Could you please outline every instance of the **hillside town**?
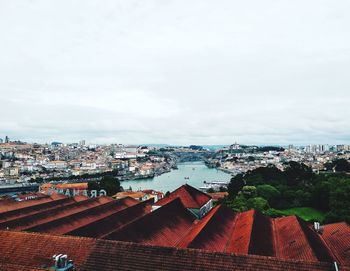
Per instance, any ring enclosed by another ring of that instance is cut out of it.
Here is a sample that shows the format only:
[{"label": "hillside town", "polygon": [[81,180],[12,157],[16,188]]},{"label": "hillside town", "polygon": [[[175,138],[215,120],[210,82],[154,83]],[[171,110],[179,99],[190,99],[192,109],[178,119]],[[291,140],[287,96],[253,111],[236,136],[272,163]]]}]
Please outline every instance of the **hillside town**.
[{"label": "hillside town", "polygon": [[199,146],[181,147],[158,147],[115,144],[106,145],[88,144],[83,139],[78,143],[65,144],[58,142],[47,144],[27,143],[19,141],[12,141],[6,136],[4,140],[0,138],[0,185],[6,185],[67,181],[75,182],[99,179],[106,174],[111,174],[121,180],[127,180],[149,178],[168,172],[172,169],[177,169],[177,162],[196,161],[204,161],[208,167],[217,168],[233,175],[246,172],[263,166],[273,165],[282,170],[284,163],[291,161],[303,163],[311,168],[315,173],[327,170],[331,172],[332,168],[327,168],[327,164],[338,159],[350,160],[350,145],[321,145],[274,147],[264,147],[240,145],[236,143],[214,151]]},{"label": "hillside town", "polygon": [[315,172],[331,170],[325,165],[335,160],[343,159],[350,160],[350,145],[319,145],[297,146],[290,145],[286,147],[269,147],[247,146],[236,143],[219,150],[210,158],[205,163],[210,167],[214,167],[228,172],[234,175],[270,165],[274,165],[282,171],[284,167],[284,163],[292,161],[303,163],[311,168]]},{"label": "hillside town", "polygon": [[31,144],[18,141],[10,141],[7,136],[4,143],[0,143],[0,184],[9,184],[33,182],[43,182],[55,180],[64,180],[68,179],[73,180],[97,178],[106,173],[112,173],[120,179],[132,179],[147,178],[167,172],[176,165],[175,157],[160,153],[154,152],[155,148],[143,146],[126,146],[118,144],[104,145],[87,145],[83,139],[80,143],[65,144],[58,142],[54,142],[50,144]]}]

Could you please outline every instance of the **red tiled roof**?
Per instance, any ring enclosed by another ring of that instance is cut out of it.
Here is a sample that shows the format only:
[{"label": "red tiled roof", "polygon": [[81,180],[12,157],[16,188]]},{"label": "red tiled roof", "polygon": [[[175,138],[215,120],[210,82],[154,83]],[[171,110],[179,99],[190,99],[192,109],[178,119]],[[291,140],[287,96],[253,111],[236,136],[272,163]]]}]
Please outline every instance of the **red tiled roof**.
[{"label": "red tiled roof", "polygon": [[66,198],[62,198],[64,199],[46,201],[38,204],[32,205],[25,207],[12,210],[1,213],[0,214],[0,222],[4,222],[12,220],[30,216],[40,212],[44,210],[48,210],[50,209],[57,208],[57,206],[65,206],[71,204],[75,202],[74,199]]},{"label": "red tiled roof", "polygon": [[[4,231],[0,231],[0,269],[4,271],[11,270],[46,270],[52,266],[52,255],[60,253],[67,254],[69,259],[74,261],[76,270],[81,271],[124,271],[128,270],[147,271],[155,270],[162,271],[236,271],[240,270],[251,271],[265,270],[274,271],[281,270],[298,271],[323,271],[334,270],[333,265],[328,263],[309,263],[286,260],[281,260],[264,256],[242,255],[223,253],[216,253],[195,249],[179,249],[167,247],[147,246],[139,244],[97,239],[62,236],[56,236],[44,234]],[[348,267],[340,266],[340,270],[350,271]]]},{"label": "red tiled roof", "polygon": [[293,259],[303,261],[314,262],[318,261],[318,260],[314,252],[310,246],[308,241],[300,225],[298,218],[295,216],[284,217],[275,219],[274,222],[276,243],[276,247],[277,257],[285,259]]},{"label": "red tiled roof", "polygon": [[[127,208],[129,206],[126,204],[119,204],[120,202],[111,198],[105,197],[100,197],[96,199],[97,205],[89,208],[85,208],[76,212],[50,221],[27,229],[28,231],[43,232],[57,234],[65,234],[78,228],[84,225],[86,225],[99,219],[105,217],[109,215],[115,211]],[[129,202],[128,198],[125,202]]]},{"label": "red tiled roof", "polygon": [[217,201],[224,198],[228,196],[228,192],[214,192],[212,193],[208,193],[209,196],[212,197],[213,200]]},{"label": "red tiled roof", "polygon": [[229,252],[243,254],[248,254],[249,252],[249,247],[252,229],[254,219],[254,215],[255,211],[254,210],[250,210],[242,213],[237,214],[234,225],[232,233],[230,239],[230,241],[227,246],[226,251]]},{"label": "red tiled roof", "polygon": [[43,197],[35,199],[23,201],[18,201],[20,202],[9,200],[1,200],[0,203],[0,213],[7,212],[12,210],[16,210],[21,208],[25,208],[27,207],[36,205],[52,201],[54,199],[51,197],[46,196],[48,197]]},{"label": "red tiled roof", "polygon": [[[146,245],[152,245],[199,249],[207,251],[267,256],[288,260],[296,260],[306,262],[331,262],[335,261],[342,265],[342,271],[346,265],[350,266],[350,227],[345,223],[339,223],[324,226],[324,234],[319,234],[313,230],[310,224],[299,218],[294,216],[273,219],[253,210],[237,214],[227,207],[219,205],[214,208],[201,220],[196,220],[194,216],[183,204],[186,193],[180,192],[182,199],[176,198],[159,208],[151,212],[151,201],[141,203],[131,198],[116,201],[108,197],[90,198],[80,196],[73,198],[67,198],[63,196],[55,196],[46,201],[38,201],[34,204],[25,205],[17,204],[18,209],[13,209],[0,213],[0,229],[21,230],[44,232],[60,235],[65,234],[123,241],[129,241]],[[190,191],[195,188],[184,186],[183,190]]]},{"label": "red tiled roof", "polygon": [[234,224],[235,214],[232,210],[225,206],[219,205],[214,208],[200,221],[194,226],[189,235],[188,235],[179,243],[178,247],[185,247],[203,249],[213,251],[225,251],[226,245],[230,238],[232,230]]},{"label": "red tiled roof", "polygon": [[211,198],[209,195],[198,190],[189,185],[186,184],[173,191],[170,195],[156,202],[155,205],[160,206],[162,206],[168,203],[176,198],[180,198],[184,206],[187,208],[199,209],[200,208],[208,202]]},{"label": "red tiled roof", "polygon": [[52,266],[52,256],[60,253],[74,256],[74,262],[79,266],[81,266],[93,249],[95,241],[93,239],[79,238],[69,239],[71,238],[63,238],[58,236],[8,231],[0,231],[0,263],[17,265],[25,267],[21,270],[26,270],[30,268],[43,268],[47,269]]},{"label": "red tiled roof", "polygon": [[254,211],[254,219],[251,234],[249,246],[249,254],[259,255],[266,256],[275,256],[275,249],[274,234],[272,226],[272,219],[269,217],[264,215],[259,211]]},{"label": "red tiled roof", "polygon": [[195,219],[191,212],[186,209],[178,198],[145,216],[142,217],[129,224],[128,224],[116,231],[106,237],[108,239],[114,240],[129,241],[146,244],[168,246],[175,246],[181,239],[191,228],[192,224]]},{"label": "red tiled roof", "polygon": [[323,226],[324,230],[321,236],[327,245],[335,256],[337,261],[341,264],[350,266],[350,226],[345,223],[334,223],[336,224],[331,224]]},{"label": "red tiled roof", "polygon": [[20,230],[30,230],[35,227],[53,221],[71,214],[74,214],[83,210],[99,205],[101,203],[96,199],[91,198],[87,198],[83,201],[76,202],[67,206],[59,206],[53,209],[44,210],[34,215],[16,220],[12,223],[11,229]]},{"label": "red tiled roof", "polygon": [[48,270],[46,269],[41,268],[37,268],[27,267],[29,266],[24,267],[23,265],[14,264],[4,263],[0,263],[0,270],[5,271],[23,271],[25,267],[25,270],[28,271],[37,271]]},{"label": "red tiled roof", "polygon": [[71,235],[87,237],[102,238],[107,235],[123,226],[140,217],[150,212],[151,212],[151,206],[153,202],[153,199],[141,202],[131,198],[123,198],[123,200],[130,199],[134,201],[131,207],[116,211],[109,215],[105,217],[88,224],[80,227],[72,231],[65,233]]},{"label": "red tiled roof", "polygon": [[306,237],[310,247],[311,247],[319,261],[331,262],[336,259],[335,258],[331,251],[319,234],[313,229],[312,225],[308,223],[302,219],[298,217],[297,216],[300,225]]}]

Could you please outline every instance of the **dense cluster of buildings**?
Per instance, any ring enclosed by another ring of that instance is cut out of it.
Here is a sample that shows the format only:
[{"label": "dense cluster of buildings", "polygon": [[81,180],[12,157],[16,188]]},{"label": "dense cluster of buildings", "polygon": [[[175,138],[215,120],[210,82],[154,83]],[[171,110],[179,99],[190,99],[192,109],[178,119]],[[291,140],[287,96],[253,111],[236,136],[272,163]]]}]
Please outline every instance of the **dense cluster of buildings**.
[{"label": "dense cluster of buildings", "polygon": [[24,183],[30,180],[44,180],[63,179],[74,177],[84,176],[84,178],[93,177],[106,172],[112,172],[121,179],[140,178],[150,177],[170,170],[175,163],[171,158],[148,154],[151,148],[139,146],[127,146],[114,144],[110,145],[86,145],[85,140],[72,144],[64,144],[57,142],[50,144],[28,144],[20,142],[10,142],[7,137],[4,143],[0,143],[0,184]]},{"label": "dense cluster of buildings", "polygon": [[296,216],[270,218],[255,210],[237,213],[222,205],[214,205],[210,196],[188,185],[183,185],[165,197],[156,201],[149,199],[142,201],[129,197],[115,199],[103,196],[94,198],[79,196],[68,197],[60,194],[46,195],[42,194],[36,198],[17,202],[10,198],[0,201],[0,270],[74,270],[122,270],[209,270],[337,270],[350,270],[350,227],[345,222],[326,225],[310,224]]},{"label": "dense cluster of buildings", "polygon": [[282,170],[285,162],[293,161],[306,164],[315,171],[321,171],[325,169],[325,164],[336,159],[350,159],[350,145],[313,145],[297,147],[290,145],[286,148],[271,148],[272,150],[261,151],[257,146],[242,146],[236,143],[226,148],[219,150],[213,157],[208,159],[207,164],[210,166],[216,167],[234,174],[243,173],[256,168],[269,165],[273,165]]}]

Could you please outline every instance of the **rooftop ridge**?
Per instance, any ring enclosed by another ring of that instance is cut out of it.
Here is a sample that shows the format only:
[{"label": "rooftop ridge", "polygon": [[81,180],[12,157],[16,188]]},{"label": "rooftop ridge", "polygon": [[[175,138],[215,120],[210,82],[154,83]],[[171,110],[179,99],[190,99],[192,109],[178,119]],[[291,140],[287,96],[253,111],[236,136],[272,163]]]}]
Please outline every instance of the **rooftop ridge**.
[{"label": "rooftop ridge", "polygon": [[236,213],[234,218],[232,224],[230,231],[230,234],[228,239],[226,243],[223,251],[226,252],[228,247],[230,244],[234,230],[235,226],[236,226],[236,222],[240,214],[241,213]]},{"label": "rooftop ridge", "polygon": [[206,226],[211,220],[212,217],[215,216],[221,205],[219,205],[210,210],[210,211],[202,220],[198,221],[198,223],[193,225],[193,226],[189,231],[175,246],[184,248],[189,246],[191,243]]},{"label": "rooftop ridge", "polygon": [[[253,210],[251,210],[240,213],[235,222],[235,226],[233,229],[232,236],[231,234],[231,239],[227,247],[227,250],[231,252],[244,253],[241,251],[245,251],[244,254],[248,254],[249,252],[249,246],[251,238],[251,235],[255,213],[257,211]],[[248,238],[247,242],[243,242],[244,238]],[[243,244],[246,244],[246,247],[243,246]]]},{"label": "rooftop ridge", "polygon": [[[41,209],[33,213],[30,213],[24,214],[18,217],[15,217],[0,223],[0,228],[10,228],[21,229],[20,225],[22,225],[22,222],[25,222],[31,219],[36,218],[36,219],[41,216],[45,216],[45,214],[48,214],[52,212],[58,212],[63,209],[71,207],[78,203],[74,198],[66,198],[68,199],[64,202],[59,203],[59,205],[55,205],[47,209]],[[78,202],[82,202],[84,201],[80,201]]]},{"label": "rooftop ridge", "polygon": [[[205,204],[212,199],[209,195],[187,184],[181,186],[172,192],[168,196],[161,199],[155,203],[155,205],[160,206],[161,206],[167,203],[173,199],[177,197],[179,197],[183,203],[186,208],[192,208],[196,209],[201,207]],[[195,196],[195,194],[200,195],[200,196],[202,200],[200,203],[199,199]]]},{"label": "rooftop ridge", "polygon": [[187,191],[191,196],[195,202],[197,202],[198,205],[202,204],[199,202],[198,201],[194,194],[194,193],[201,194],[209,198],[208,201],[212,198],[211,196],[198,189],[196,189],[193,187],[187,184],[183,185],[187,188]]},{"label": "rooftop ridge", "polygon": [[317,258],[321,261],[335,261],[336,259],[326,244],[323,240],[318,233],[309,227],[306,222],[298,216],[296,216],[301,228],[305,235],[308,241],[310,246],[313,250]]},{"label": "rooftop ridge", "polygon": [[[130,206],[130,207],[116,211],[106,217],[101,218],[87,225],[84,225],[72,231],[66,233],[67,235],[80,236],[82,235],[81,231],[85,230],[89,228],[94,228],[98,225],[95,225],[105,221],[113,218],[117,215],[117,219],[124,215],[133,211],[136,209],[142,209],[146,208],[149,204],[150,208],[153,201],[153,199],[149,199],[149,200],[144,201]],[[94,237],[103,239],[110,234],[120,228],[121,227],[117,227],[102,234]],[[127,224],[135,220],[136,218],[128,222]],[[100,233],[101,233],[101,229],[98,229]],[[145,215],[149,213],[144,214]]]},{"label": "rooftop ridge", "polygon": [[[86,237],[76,236],[62,235],[52,234],[40,232],[34,232],[12,231],[0,230],[0,236],[7,235],[5,234],[20,236],[25,235],[29,236],[46,237],[58,239],[69,240],[77,239],[78,240],[95,241],[99,241],[109,243],[115,243],[126,244],[131,245],[137,247],[148,247],[164,249],[181,251],[185,250],[192,251],[196,251],[218,255],[230,255],[246,257],[252,258],[263,259],[272,259],[278,261],[284,262],[299,263],[305,263],[305,261],[292,259],[279,259],[275,257],[271,256],[257,255],[249,255],[237,253],[225,252],[214,252],[203,249],[190,248],[170,247],[166,247],[158,245],[152,244],[144,244],[127,241],[123,241],[107,239],[101,239]],[[312,264],[318,263],[321,265],[328,264],[330,263],[317,261],[315,262],[306,262]]]},{"label": "rooftop ridge", "polygon": [[272,256],[275,256],[274,241],[273,237],[274,233],[272,229],[272,222],[270,217],[266,216],[259,211],[255,209],[253,220],[250,237],[249,244],[249,254]]},{"label": "rooftop ridge", "polygon": [[228,239],[230,239],[234,222],[236,217],[236,213],[229,208],[223,205],[221,205],[217,212],[216,212],[201,231],[196,236],[188,247],[195,248],[201,248],[213,251],[225,251]]},{"label": "rooftop ridge", "polygon": [[331,248],[332,253],[340,264],[346,265],[350,266],[350,225],[344,222],[334,223],[323,226],[323,232],[321,236],[322,240],[326,243],[327,247]]},{"label": "rooftop ridge", "polygon": [[[28,200],[28,202],[33,201],[40,201],[40,202],[36,204],[32,204],[15,209],[11,209],[7,211],[0,212],[0,221],[6,221],[6,217],[15,215],[16,214],[22,212],[23,212],[27,213],[29,209],[30,210],[35,209],[33,210],[39,209],[39,211],[41,207],[49,206],[53,204],[55,204],[59,202],[63,202],[68,200],[68,198],[54,199],[49,198],[51,197],[46,197],[48,198],[44,198],[36,200]],[[19,202],[17,203],[21,203],[23,202]]]},{"label": "rooftop ridge", "polygon": [[120,228],[106,237],[107,239],[120,240],[129,240],[134,242],[138,242],[141,240],[146,243],[158,242],[162,242],[172,246],[179,241],[168,237],[170,234],[174,238],[182,238],[179,234],[182,227],[189,228],[195,219],[194,215],[186,209],[180,199],[176,198],[162,207],[155,210],[147,215],[143,216],[128,224]]},{"label": "rooftop ridge", "polygon": [[[318,262],[313,263],[293,260],[284,260],[273,257],[254,255],[242,255],[233,253],[217,252],[212,252],[200,249],[165,247],[154,245],[147,245],[121,241],[108,240],[71,236],[55,236],[50,234],[4,231],[0,231],[0,237],[3,241],[0,245],[0,262],[4,263],[6,258],[7,259],[6,264],[22,266],[26,264],[27,270],[39,270],[46,265],[45,270],[49,261],[46,257],[56,251],[67,253],[74,261],[78,270],[130,270],[131,268],[135,270],[152,270],[149,268],[142,268],[142,266],[151,266],[160,270],[200,270],[204,271],[215,270],[219,271],[238,270],[301,270],[306,271],[317,270],[321,271],[332,270],[332,263]],[[28,248],[32,248],[30,251],[22,250],[12,256],[11,249],[24,241]],[[38,241],[41,243],[50,244],[47,251],[42,254],[42,248],[37,245]],[[3,270],[14,270],[9,268]],[[168,261],[163,262],[167,257]],[[10,241],[14,239],[16,243]],[[141,269],[136,268],[140,266]]]},{"label": "rooftop ridge", "polygon": [[93,198],[94,201],[91,201],[96,203],[96,205],[79,210],[79,209],[75,212],[68,214],[58,218],[54,219],[48,221],[29,228],[24,229],[30,231],[48,231],[47,227],[51,228],[55,225],[53,224],[61,223],[66,220],[76,217],[76,216],[86,214],[92,211],[94,211],[104,207],[107,207],[111,205],[115,204],[115,200],[109,198],[107,202],[104,202],[103,197],[98,197],[100,198]]},{"label": "rooftop ridge", "polygon": [[278,259],[280,257],[279,252],[278,248],[277,250],[278,239],[278,235],[276,234],[276,230],[275,219],[272,219],[273,236],[274,247],[275,255]]},{"label": "rooftop ridge", "polygon": [[[62,207],[61,205],[58,209],[47,210],[43,211],[33,216],[30,216],[26,222],[28,222],[32,221],[32,224],[28,223],[23,225],[17,225],[16,230],[26,230],[37,225],[48,222],[48,221],[52,221],[58,218],[59,217],[63,217],[62,212],[72,211],[76,208],[81,208],[94,203],[96,202],[96,199],[92,198],[88,198],[85,200],[81,201],[77,201],[74,203],[70,205]],[[39,222],[41,218],[43,221]]]},{"label": "rooftop ridge", "polygon": [[294,215],[290,216],[275,218],[276,232],[278,236],[278,243],[277,248],[279,252],[280,257],[288,259],[293,258],[297,258],[301,260],[310,261],[317,261],[317,257],[314,251],[310,246],[309,242],[299,222],[298,218]]}]

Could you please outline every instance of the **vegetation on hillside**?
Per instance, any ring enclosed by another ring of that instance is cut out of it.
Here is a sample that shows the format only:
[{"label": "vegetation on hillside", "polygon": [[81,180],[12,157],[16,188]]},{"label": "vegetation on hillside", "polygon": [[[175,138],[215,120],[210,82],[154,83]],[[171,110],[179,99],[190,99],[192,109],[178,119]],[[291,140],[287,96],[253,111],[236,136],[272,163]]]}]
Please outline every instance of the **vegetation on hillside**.
[{"label": "vegetation on hillside", "polygon": [[350,165],[349,161],[343,158],[341,159],[337,159],[332,161],[325,164],[325,168],[328,170],[332,170],[336,172],[350,172]]},{"label": "vegetation on hillside", "polygon": [[313,208],[309,207],[294,207],[296,208],[291,208],[283,210],[278,210],[271,208],[265,213],[273,217],[280,216],[297,215],[307,221],[316,221],[323,222],[325,218],[325,214],[322,212]]},{"label": "vegetation on hillside", "polygon": [[[228,188],[229,196],[224,202],[235,211],[243,211],[251,209],[256,209],[273,216],[279,216],[293,213],[298,215],[302,209],[297,209],[300,207],[311,207],[312,209],[304,209],[304,215],[309,221],[313,217],[315,208],[320,214],[325,213],[324,222],[328,223],[342,221],[346,221],[350,224],[350,176],[343,174],[333,174],[329,175],[313,173],[311,169],[306,165],[295,162],[289,162],[285,164],[285,170],[282,171],[272,165],[255,169],[244,174],[239,174],[232,178]],[[322,215],[315,218],[323,219]],[[289,208],[289,212],[282,211]]]}]

